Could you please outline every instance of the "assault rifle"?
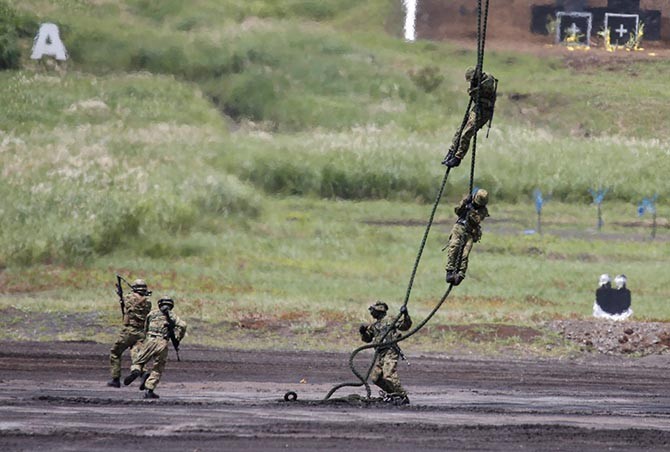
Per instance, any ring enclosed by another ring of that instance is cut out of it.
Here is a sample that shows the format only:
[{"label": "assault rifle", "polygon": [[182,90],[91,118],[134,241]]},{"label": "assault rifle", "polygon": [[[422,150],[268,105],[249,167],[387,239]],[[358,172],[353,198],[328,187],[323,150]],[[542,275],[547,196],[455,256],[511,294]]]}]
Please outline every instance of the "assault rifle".
[{"label": "assault rifle", "polygon": [[169,338],[175,350],[177,358],[177,361],[180,361],[179,350],[179,346],[180,344],[174,333],[174,329],[176,325],[174,321],[169,314],[169,309],[164,310],[166,311],[162,311],[167,321],[168,325],[168,329],[167,338]]},{"label": "assault rifle", "polygon": [[125,303],[123,295],[123,289],[121,283],[123,282],[130,287],[132,287],[123,277],[117,274],[116,276],[117,280],[116,285],[116,292],[119,298],[120,307],[122,314],[122,316],[125,316]]},{"label": "assault rifle", "polygon": [[497,98],[498,79],[494,79],[494,92],[493,103],[491,109],[491,116],[488,122],[488,126],[486,136],[488,139],[492,123],[494,116],[495,110],[495,106]]}]

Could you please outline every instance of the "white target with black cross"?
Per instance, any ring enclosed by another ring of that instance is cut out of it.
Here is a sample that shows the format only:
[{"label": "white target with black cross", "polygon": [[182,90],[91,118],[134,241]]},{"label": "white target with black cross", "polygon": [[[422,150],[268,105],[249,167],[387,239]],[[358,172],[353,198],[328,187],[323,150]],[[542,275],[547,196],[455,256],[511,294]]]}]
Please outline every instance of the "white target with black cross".
[{"label": "white target with black cross", "polygon": [[605,13],[604,25],[606,30],[609,30],[610,42],[611,45],[623,46],[636,37],[638,32],[639,22],[639,14],[633,14]]},{"label": "white target with black cross", "polygon": [[586,12],[558,12],[556,16],[557,21],[556,32],[556,43],[564,43],[574,45],[579,45],[590,46],[590,40],[592,28],[592,13]]}]

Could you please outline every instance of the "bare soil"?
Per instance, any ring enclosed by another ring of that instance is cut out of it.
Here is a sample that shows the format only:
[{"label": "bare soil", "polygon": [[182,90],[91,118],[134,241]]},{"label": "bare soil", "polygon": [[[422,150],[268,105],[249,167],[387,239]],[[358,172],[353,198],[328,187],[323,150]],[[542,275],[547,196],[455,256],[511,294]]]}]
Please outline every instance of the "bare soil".
[{"label": "bare soil", "polygon": [[[401,376],[413,402],[408,406],[398,407],[346,398],[352,392],[363,394],[359,388],[346,388],[335,395],[342,398],[327,403],[320,401],[333,384],[352,380],[345,353],[245,351],[183,346],[183,362],[169,361],[157,401],[144,401],[136,385],[119,389],[106,387],[108,345],[77,342],[0,342],[0,450],[109,451],[135,449],[171,451],[248,450],[340,450],[352,448],[369,451],[418,449],[459,450],[667,450],[670,445],[670,390],[666,376],[668,358],[662,354],[635,359],[591,353],[579,359],[512,359],[504,356],[494,359],[443,354],[411,357],[412,366],[400,365]],[[298,391],[297,402],[285,402],[281,399],[286,390]]]}]

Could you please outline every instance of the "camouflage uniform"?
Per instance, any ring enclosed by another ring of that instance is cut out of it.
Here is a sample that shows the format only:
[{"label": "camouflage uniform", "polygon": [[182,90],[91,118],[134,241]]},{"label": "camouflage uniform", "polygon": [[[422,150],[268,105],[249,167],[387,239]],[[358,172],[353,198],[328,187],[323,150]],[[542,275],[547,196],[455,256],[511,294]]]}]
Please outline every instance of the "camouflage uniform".
[{"label": "camouflage uniform", "polygon": [[174,324],[174,334],[178,342],[182,340],[186,332],[187,324],[183,321],[170,310],[165,313],[159,309],[155,309],[148,314],[146,321],[146,339],[141,346],[134,358],[131,368],[131,373],[142,373],[146,364],[153,358],[154,362],[151,372],[147,377],[143,385],[148,390],[153,391],[159,382],[167,362],[168,348],[170,342],[168,334],[168,321],[166,317],[167,315]]},{"label": "camouflage uniform", "polygon": [[[407,394],[401,384],[397,371],[397,367],[400,349],[397,344],[390,346],[379,345],[375,347],[376,353],[375,359],[370,376],[371,381],[387,394],[406,398]],[[387,330],[392,329],[392,330],[383,341],[389,341],[397,339],[402,335],[396,330],[406,331],[411,327],[412,321],[406,310],[399,320],[394,330],[391,319],[381,318],[368,325],[361,325],[360,331],[362,340],[367,343],[373,342],[378,345]]]},{"label": "camouflage uniform", "polygon": [[453,139],[451,148],[454,152],[454,156],[459,160],[463,159],[467,153],[472,139],[475,133],[492,119],[496,97],[496,90],[497,80],[491,75],[484,73],[481,85],[481,93],[480,97],[481,107],[479,121],[477,121],[476,107],[477,95],[477,86],[472,87],[467,91],[473,100],[473,106],[470,110],[467,121],[461,133],[457,131]]},{"label": "camouflage uniform", "polygon": [[[485,205],[488,199],[488,193],[484,190],[479,189],[473,198],[468,196],[463,198],[459,205],[454,209],[459,218],[452,228],[447,247],[447,262],[446,266],[447,276],[447,282],[452,282],[456,285],[464,278],[468,265],[469,254],[474,243],[480,241],[482,234],[481,227],[481,223],[485,218],[489,216],[488,210]],[[449,274],[457,274],[460,279],[457,281],[449,281]],[[476,204],[479,199],[480,204]]]},{"label": "camouflage uniform", "polygon": [[135,345],[142,341],[145,336],[144,328],[147,315],[151,309],[151,303],[147,297],[133,292],[124,297],[125,311],[123,322],[124,326],[110,351],[110,362],[112,379],[119,379],[121,372],[121,358],[122,354],[126,349],[131,348],[131,358],[136,353],[136,349]]}]

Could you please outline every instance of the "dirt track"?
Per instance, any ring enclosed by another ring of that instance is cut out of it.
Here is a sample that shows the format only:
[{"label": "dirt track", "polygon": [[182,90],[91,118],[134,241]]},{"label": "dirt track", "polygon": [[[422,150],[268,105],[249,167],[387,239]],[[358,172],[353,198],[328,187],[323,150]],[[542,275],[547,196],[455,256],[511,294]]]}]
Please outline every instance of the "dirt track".
[{"label": "dirt track", "polygon": [[[588,356],[589,362],[578,360],[498,360],[441,356],[411,357],[411,367],[402,364],[401,375],[411,395],[412,406],[396,407],[343,402],[316,403],[334,383],[352,380],[344,354],[280,352],[251,352],[183,347],[184,362],[171,361],[158,391],[162,397],[159,401],[143,401],[136,386],[107,389],[107,345],[87,343],[0,343],[0,450],[118,450],[137,449],[171,451],[198,450],[313,450],[354,448],[368,451],[420,449],[481,450],[667,450],[670,446],[670,389],[667,380],[668,357],[655,355],[635,360],[612,356]],[[279,401],[286,390],[298,390],[300,400],[290,403]],[[345,396],[353,391],[346,388],[338,395]]]}]

